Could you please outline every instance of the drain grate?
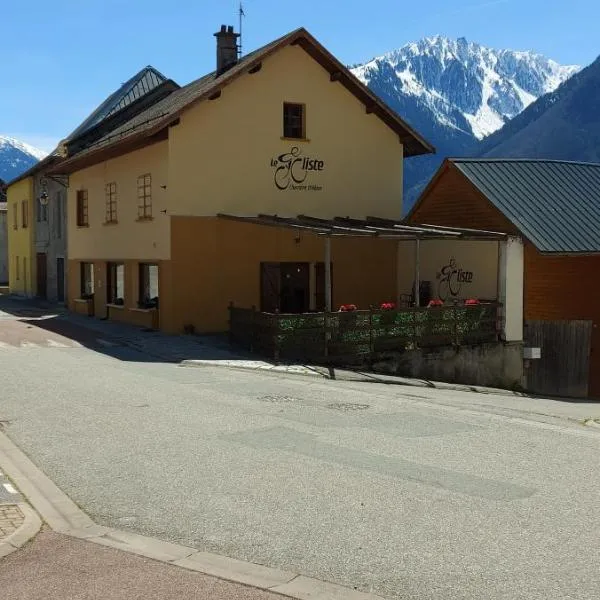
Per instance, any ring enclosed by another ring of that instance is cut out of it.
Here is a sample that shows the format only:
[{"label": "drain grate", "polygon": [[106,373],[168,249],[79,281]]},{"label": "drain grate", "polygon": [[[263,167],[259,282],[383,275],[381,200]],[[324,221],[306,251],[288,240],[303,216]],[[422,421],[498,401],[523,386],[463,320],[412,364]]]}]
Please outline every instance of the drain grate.
[{"label": "drain grate", "polygon": [[345,412],[354,411],[365,410],[371,407],[367,404],[353,403],[332,403],[327,405],[327,408],[334,410],[347,411]]},{"label": "drain grate", "polygon": [[297,402],[300,400],[291,396],[281,395],[266,395],[258,398],[261,402],[278,403],[284,403]]}]

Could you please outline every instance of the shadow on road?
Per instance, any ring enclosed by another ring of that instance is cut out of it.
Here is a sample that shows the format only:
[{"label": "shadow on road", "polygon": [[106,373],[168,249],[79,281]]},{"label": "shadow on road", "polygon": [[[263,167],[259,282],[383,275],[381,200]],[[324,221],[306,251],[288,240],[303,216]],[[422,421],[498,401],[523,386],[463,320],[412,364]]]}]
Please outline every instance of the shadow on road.
[{"label": "shadow on road", "polygon": [[[178,335],[169,335],[158,331],[141,329],[131,325],[93,318],[70,313],[63,307],[54,305],[35,299],[22,299],[0,294],[0,329],[4,322],[21,322],[30,330],[38,330],[28,332],[27,339],[32,338],[32,345],[45,345],[36,343],[36,339],[44,340],[50,346],[60,346],[60,338],[119,360],[139,362],[160,362],[179,363],[184,360],[231,360],[236,358],[247,359],[229,347],[227,335],[202,336]],[[51,335],[40,335],[41,330]]]}]

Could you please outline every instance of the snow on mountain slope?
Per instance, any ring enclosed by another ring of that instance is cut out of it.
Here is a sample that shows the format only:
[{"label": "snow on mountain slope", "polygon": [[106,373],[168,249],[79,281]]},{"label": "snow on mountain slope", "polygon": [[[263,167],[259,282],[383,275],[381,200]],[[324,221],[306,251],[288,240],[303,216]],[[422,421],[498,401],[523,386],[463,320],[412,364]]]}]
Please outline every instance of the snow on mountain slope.
[{"label": "snow on mountain slope", "polygon": [[[480,140],[503,126],[505,122],[518,114],[543,94],[551,92],[581,68],[575,65],[563,66],[536,53],[507,50],[495,50],[461,38],[453,40],[438,35],[418,41],[353,68],[354,74],[365,83],[376,90],[382,86],[381,76],[385,73],[386,87],[392,86],[395,94],[413,97],[418,102],[430,108],[434,118],[443,123],[462,130]],[[396,77],[388,78],[391,70]]]},{"label": "snow on mountain slope", "polygon": [[536,53],[492,49],[462,38],[456,40],[435,36],[405,45],[399,49],[352,68],[353,73],[424,137],[436,147],[437,155],[411,158],[405,162],[404,179],[405,183],[404,212],[408,210],[445,156],[468,156],[477,152],[479,141],[498,130],[544,94],[551,92],[580,69],[577,65],[563,66]]},{"label": "snow on mountain slope", "polygon": [[30,145],[9,137],[0,136],[0,178],[7,182],[13,179],[21,174],[47,155],[48,154]]}]

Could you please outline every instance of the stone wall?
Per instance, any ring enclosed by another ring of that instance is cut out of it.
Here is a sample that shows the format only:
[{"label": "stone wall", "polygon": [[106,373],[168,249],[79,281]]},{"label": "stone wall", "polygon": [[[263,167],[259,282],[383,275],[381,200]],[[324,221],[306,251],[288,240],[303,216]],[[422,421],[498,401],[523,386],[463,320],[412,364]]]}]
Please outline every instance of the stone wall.
[{"label": "stone wall", "polygon": [[522,389],[524,383],[523,374],[523,344],[519,342],[499,342],[471,346],[426,348],[396,352],[391,352],[380,356],[377,361],[372,363],[371,368],[375,372],[429,380],[483,386],[497,387],[507,389]]}]

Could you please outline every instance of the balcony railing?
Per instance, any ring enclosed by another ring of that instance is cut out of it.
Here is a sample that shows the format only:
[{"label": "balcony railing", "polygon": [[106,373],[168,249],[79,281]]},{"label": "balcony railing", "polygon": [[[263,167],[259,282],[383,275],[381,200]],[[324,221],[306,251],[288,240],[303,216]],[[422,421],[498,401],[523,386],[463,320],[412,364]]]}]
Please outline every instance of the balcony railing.
[{"label": "balcony railing", "polygon": [[415,308],[396,310],[364,310],[349,312],[289,314],[260,312],[255,309],[247,309],[230,306],[230,339],[232,343],[277,360],[301,360],[322,363],[350,361],[385,352],[453,345],[471,345],[497,341],[500,329],[500,303],[488,303],[476,305]]}]

